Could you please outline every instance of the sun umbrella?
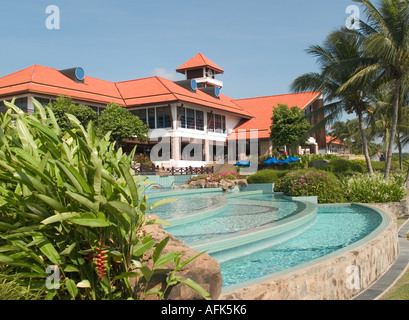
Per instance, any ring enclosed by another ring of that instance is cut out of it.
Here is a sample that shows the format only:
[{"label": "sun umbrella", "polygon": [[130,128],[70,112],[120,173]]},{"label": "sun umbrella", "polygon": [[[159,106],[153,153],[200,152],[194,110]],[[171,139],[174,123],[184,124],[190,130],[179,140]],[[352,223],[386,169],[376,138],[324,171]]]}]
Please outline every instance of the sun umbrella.
[{"label": "sun umbrella", "polygon": [[233,166],[236,166],[249,167],[250,165],[250,163],[243,160],[240,161]]},{"label": "sun umbrella", "polygon": [[282,161],[277,159],[273,157],[263,162],[263,164],[277,164],[282,163]]},{"label": "sun umbrella", "polygon": [[283,163],[289,163],[294,162],[301,161],[301,160],[292,156],[289,157],[282,162]]}]

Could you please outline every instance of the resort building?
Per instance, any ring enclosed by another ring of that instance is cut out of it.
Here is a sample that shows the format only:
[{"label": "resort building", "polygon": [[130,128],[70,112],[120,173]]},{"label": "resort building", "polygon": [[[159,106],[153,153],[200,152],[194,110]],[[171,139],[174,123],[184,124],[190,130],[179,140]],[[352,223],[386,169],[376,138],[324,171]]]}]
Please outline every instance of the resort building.
[{"label": "resort building", "polygon": [[[167,167],[198,167],[245,158],[251,154],[262,155],[271,154],[273,148],[270,138],[270,128],[273,107],[282,104],[301,107],[307,113],[312,112],[323,105],[323,97],[320,91],[243,99],[234,99],[222,94],[223,82],[217,79],[217,75],[224,73],[223,69],[203,55],[199,53],[176,69],[178,73],[185,75],[185,80],[173,81],[156,76],[121,82],[111,82],[86,76],[82,67],[61,70],[35,65],[0,78],[0,110],[5,108],[3,101],[16,98],[15,104],[23,110],[30,113],[34,111],[32,96],[45,106],[60,95],[69,96],[77,103],[88,106],[98,112],[102,111],[108,103],[114,102],[124,107],[137,116],[150,127],[150,141],[144,145],[137,141],[127,141],[129,145],[138,144],[138,152],[158,156],[154,159],[155,164]],[[316,153],[327,153],[327,139],[324,128],[311,137],[307,146],[301,146],[299,152]],[[323,117],[314,117],[311,122],[314,124]]]}]

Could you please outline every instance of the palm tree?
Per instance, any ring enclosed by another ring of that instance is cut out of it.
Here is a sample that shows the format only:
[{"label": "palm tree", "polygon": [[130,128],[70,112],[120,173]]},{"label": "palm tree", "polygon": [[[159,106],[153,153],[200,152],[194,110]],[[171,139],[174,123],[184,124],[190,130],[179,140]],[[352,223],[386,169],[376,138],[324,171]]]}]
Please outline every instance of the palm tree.
[{"label": "palm tree", "polygon": [[[374,107],[373,111],[368,118],[368,122],[370,123],[370,128],[371,134],[375,137],[382,138],[383,147],[384,151],[388,150],[388,145],[390,138],[390,134],[392,123],[392,113],[393,109],[392,106],[393,92],[391,95],[391,89],[387,90],[379,90],[374,93]],[[400,170],[403,171],[403,162],[402,155],[403,147],[409,143],[409,109],[407,104],[409,91],[407,89],[406,92],[400,99],[401,101],[398,112],[398,120],[394,142],[398,149],[399,157]]]},{"label": "palm tree", "polygon": [[374,60],[374,62],[361,70],[342,86],[339,91],[340,93],[349,89],[351,85],[356,86],[367,84],[369,79],[381,79],[385,83],[393,84],[392,117],[391,126],[387,152],[384,177],[388,180],[390,171],[395,136],[397,129],[401,91],[403,82],[408,78],[409,68],[409,5],[408,0],[381,0],[379,9],[374,6],[369,0],[353,0],[362,4],[364,8],[367,22],[360,21],[361,28],[360,32],[364,37],[363,46],[364,56]]},{"label": "palm tree", "polygon": [[322,46],[315,45],[308,48],[307,53],[316,57],[317,61],[320,66],[320,73],[307,73],[295,79],[291,86],[292,90],[298,92],[308,90],[313,90],[322,91],[329,103],[311,113],[309,116],[313,116],[318,113],[325,113],[324,119],[314,126],[310,132],[317,130],[328,124],[332,123],[337,120],[344,111],[348,113],[355,113],[359,121],[359,130],[361,134],[363,149],[367,165],[368,172],[373,175],[373,171],[369,153],[364,120],[364,113],[368,110],[369,104],[366,98],[366,90],[368,90],[368,86],[359,85],[359,86],[350,85],[346,87],[340,93],[339,89],[357,73],[365,68],[374,61],[366,59],[362,56],[360,44],[362,40],[361,34],[344,28],[329,34]]}]

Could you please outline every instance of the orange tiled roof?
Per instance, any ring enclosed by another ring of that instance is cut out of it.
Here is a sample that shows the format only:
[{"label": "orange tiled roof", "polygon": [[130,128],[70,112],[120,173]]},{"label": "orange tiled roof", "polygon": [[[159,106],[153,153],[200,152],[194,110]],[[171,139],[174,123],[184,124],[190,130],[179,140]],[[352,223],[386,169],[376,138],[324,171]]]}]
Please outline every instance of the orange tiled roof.
[{"label": "orange tiled roof", "polygon": [[[281,104],[285,104],[290,107],[297,106],[303,109],[305,108],[321,95],[321,92],[306,92],[304,93],[299,93],[280,95],[234,100],[234,103],[238,105],[248,112],[253,115],[253,118],[240,124],[235,128],[235,132],[228,138],[231,139],[237,138],[237,134],[238,130],[247,130],[248,132],[253,129],[259,129],[259,139],[270,138],[270,128],[272,123],[271,119],[273,114],[273,108]],[[247,138],[249,138],[251,134],[247,133]]]},{"label": "orange tiled roof", "polygon": [[158,77],[153,77],[116,83],[102,80],[86,76],[83,83],[77,83],[64,75],[57,69],[36,65],[30,67],[9,75],[0,78],[0,97],[8,97],[23,93],[43,94],[57,96],[61,94],[66,95],[78,100],[103,104],[107,104],[113,102],[126,107],[148,105],[146,104],[169,103],[178,101],[191,103],[236,114],[246,118],[251,118],[252,115],[233,102],[231,98],[223,95],[218,99],[200,91],[193,92],[178,85],[172,81]]},{"label": "orange tiled roof", "polygon": [[38,65],[34,65],[30,67],[0,78],[0,96],[15,95],[21,93],[38,93],[57,96],[60,94],[70,96],[76,99],[105,104],[112,102],[123,104],[120,94],[114,83],[90,77],[85,77],[84,83],[78,83],[65,76],[56,69],[51,68]]},{"label": "orange tiled roof", "polygon": [[224,73],[224,70],[217,65],[201,53],[199,53],[178,68],[175,70],[180,73],[184,73],[184,71],[188,69],[192,69],[200,67],[209,67],[213,69],[218,73]]},{"label": "orange tiled roof", "polygon": [[326,138],[326,142],[327,144],[331,144],[344,145],[344,143],[340,140],[336,138],[329,135],[327,135]]}]

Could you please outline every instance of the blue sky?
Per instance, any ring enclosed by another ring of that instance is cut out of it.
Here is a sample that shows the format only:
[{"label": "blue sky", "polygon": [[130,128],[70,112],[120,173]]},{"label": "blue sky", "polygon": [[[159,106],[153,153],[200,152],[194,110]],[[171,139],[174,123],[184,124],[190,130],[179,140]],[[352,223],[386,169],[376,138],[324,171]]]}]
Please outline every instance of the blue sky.
[{"label": "blue sky", "polygon": [[[318,70],[314,58],[307,55],[304,50],[310,45],[322,43],[328,33],[344,25],[347,18],[346,7],[357,4],[350,0],[256,0],[252,1],[230,0],[208,1],[186,0],[115,1],[99,0],[17,0],[0,2],[0,38],[2,46],[0,64],[0,77],[35,64],[61,69],[79,66],[84,68],[86,75],[111,81],[122,81],[158,75],[174,79],[181,79],[174,70],[200,51],[226,71],[218,78],[224,82],[223,93],[233,98],[244,98],[288,93],[290,82],[303,73]],[[60,11],[60,30],[49,30],[46,26],[46,19],[51,15],[46,13],[48,5],[57,5]]]}]

